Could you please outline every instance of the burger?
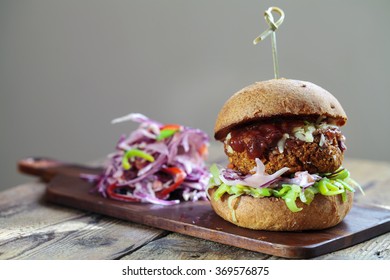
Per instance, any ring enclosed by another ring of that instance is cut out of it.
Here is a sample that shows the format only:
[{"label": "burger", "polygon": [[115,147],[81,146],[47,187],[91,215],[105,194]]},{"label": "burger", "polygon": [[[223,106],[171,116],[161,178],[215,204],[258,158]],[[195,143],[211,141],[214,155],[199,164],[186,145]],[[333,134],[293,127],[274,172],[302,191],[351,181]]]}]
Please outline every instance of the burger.
[{"label": "burger", "polygon": [[226,167],[212,165],[210,169],[211,177],[207,192],[212,208],[222,218],[238,226],[257,230],[286,231],[318,230],[334,226],[341,222],[350,210],[352,206],[355,188],[360,186],[351,178],[347,169],[343,168],[342,164],[346,148],[345,138],[340,129],[347,121],[347,116],[337,99],[326,90],[310,82],[287,79],[273,79],[252,84],[237,92],[226,101],[219,113],[215,124],[214,133],[215,139],[222,142],[229,161]]}]

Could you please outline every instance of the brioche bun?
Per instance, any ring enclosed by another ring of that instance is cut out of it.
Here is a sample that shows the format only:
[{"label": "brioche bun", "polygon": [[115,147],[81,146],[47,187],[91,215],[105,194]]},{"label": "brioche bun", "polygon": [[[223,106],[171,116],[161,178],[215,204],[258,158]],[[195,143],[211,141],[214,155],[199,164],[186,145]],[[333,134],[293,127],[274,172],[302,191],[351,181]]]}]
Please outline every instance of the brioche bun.
[{"label": "brioche bun", "polygon": [[274,197],[255,198],[248,195],[243,195],[233,200],[231,209],[228,205],[228,194],[224,194],[219,200],[214,200],[213,197],[216,187],[208,190],[212,207],[217,214],[225,220],[238,226],[257,230],[280,231],[288,231],[319,230],[335,226],[342,221],[352,207],[353,197],[353,192],[347,192],[347,201],[343,202],[340,195],[332,196],[316,195],[310,205],[303,204],[298,198],[296,206],[304,208],[299,212],[291,212],[287,207],[283,199]]},{"label": "brioche bun", "polygon": [[324,89],[312,83],[305,81],[286,79],[273,79],[267,81],[257,82],[244,88],[236,93],[229,99],[225,103],[219,113],[214,127],[215,139],[222,140],[232,128],[243,124],[270,118],[286,118],[308,116],[326,116],[328,122],[342,127],[347,122],[347,117],[342,107],[336,98],[330,93]]}]

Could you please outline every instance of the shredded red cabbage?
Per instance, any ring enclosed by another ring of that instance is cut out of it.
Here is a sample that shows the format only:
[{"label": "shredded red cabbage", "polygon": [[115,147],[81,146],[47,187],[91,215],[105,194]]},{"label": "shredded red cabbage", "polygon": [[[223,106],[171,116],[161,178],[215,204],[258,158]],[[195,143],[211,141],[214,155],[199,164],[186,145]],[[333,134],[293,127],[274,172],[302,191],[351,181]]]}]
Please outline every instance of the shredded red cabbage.
[{"label": "shredded red cabbage", "polygon": [[[111,123],[118,123],[131,120],[140,124],[138,128],[128,136],[121,136],[116,146],[116,151],[108,156],[103,173],[99,175],[82,174],[82,177],[89,181],[96,183],[95,190],[103,196],[125,201],[135,201],[165,205],[170,205],[185,201],[194,201],[206,198],[206,189],[210,176],[205,164],[209,142],[207,134],[200,130],[178,125],[164,125],[141,114],[131,114],[114,120]],[[134,150],[144,155],[124,158],[127,152]],[[168,134],[162,139],[157,139],[165,129]],[[123,161],[129,164],[129,168],[125,168]]]},{"label": "shredded red cabbage", "polygon": [[270,175],[265,172],[265,167],[260,159],[256,158],[256,166],[253,171],[256,173],[252,174],[243,174],[236,170],[231,169],[227,168],[221,168],[219,178],[225,184],[230,186],[239,185],[237,184],[257,188],[275,188],[280,186],[283,184],[293,184],[298,185],[305,189],[310,186],[311,186],[317,181],[321,180],[323,178],[317,174],[311,174],[306,171],[300,172],[296,172],[293,178],[288,178],[280,176],[290,169],[285,167]]},{"label": "shredded red cabbage", "polygon": [[254,174],[250,174],[244,175],[234,170],[230,169],[222,169],[221,172],[220,180],[227,185],[236,185],[238,184],[255,188],[264,187],[268,186],[274,182],[279,179],[282,174],[289,170],[289,168],[285,167],[279,170],[273,174],[269,175],[265,173],[265,167],[263,163],[262,163],[260,159],[256,158],[256,166],[254,170],[255,172]]},{"label": "shredded red cabbage", "polygon": [[293,178],[289,179],[284,179],[283,183],[292,184],[294,184],[300,186],[304,189],[305,189],[313,185],[314,185],[314,183],[322,179],[324,177],[322,177],[317,174],[311,174],[307,172],[309,171],[301,171],[295,173]]}]

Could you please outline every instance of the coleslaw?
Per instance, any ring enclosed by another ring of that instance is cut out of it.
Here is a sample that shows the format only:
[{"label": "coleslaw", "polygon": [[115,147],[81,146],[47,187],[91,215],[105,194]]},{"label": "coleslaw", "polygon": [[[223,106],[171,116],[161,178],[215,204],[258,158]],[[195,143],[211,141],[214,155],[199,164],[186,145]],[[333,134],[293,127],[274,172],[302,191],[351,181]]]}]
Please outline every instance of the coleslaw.
[{"label": "coleslaw", "polygon": [[207,134],[200,130],[176,124],[163,124],[138,113],[134,113],[112,120],[113,124],[130,121],[139,123],[139,127],[128,136],[122,135],[117,143],[115,152],[109,155],[102,174],[97,175],[87,174],[82,174],[83,178],[96,184],[94,189],[104,197],[129,202],[152,203],[162,205],[170,205],[179,203],[183,201],[195,201],[206,198],[206,189],[210,176],[205,164],[209,143]]}]

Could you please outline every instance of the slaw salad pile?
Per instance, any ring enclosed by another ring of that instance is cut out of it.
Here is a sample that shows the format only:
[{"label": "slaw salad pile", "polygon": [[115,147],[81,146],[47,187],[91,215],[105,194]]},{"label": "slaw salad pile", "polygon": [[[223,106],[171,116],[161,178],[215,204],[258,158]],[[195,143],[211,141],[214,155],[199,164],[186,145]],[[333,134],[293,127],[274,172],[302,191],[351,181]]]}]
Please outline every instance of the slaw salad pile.
[{"label": "slaw salad pile", "polygon": [[209,143],[207,134],[200,130],[187,127],[176,124],[163,124],[148,118],[142,114],[135,113],[112,120],[113,124],[128,121],[138,122],[140,126],[128,136],[122,135],[116,146],[116,151],[108,156],[103,173],[99,175],[83,174],[83,178],[96,184],[95,190],[105,197],[128,202],[140,202],[167,205],[177,204],[181,201],[195,201],[206,198],[206,189],[210,176],[205,164]]}]

